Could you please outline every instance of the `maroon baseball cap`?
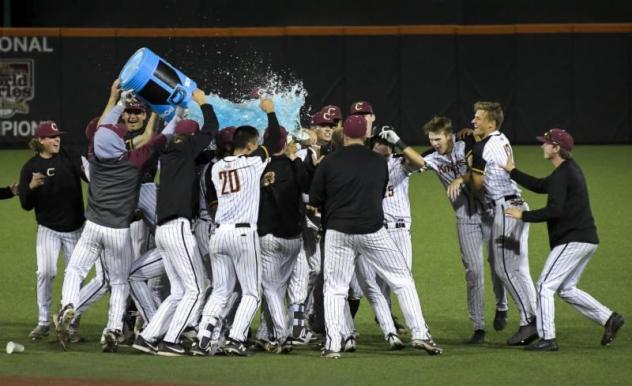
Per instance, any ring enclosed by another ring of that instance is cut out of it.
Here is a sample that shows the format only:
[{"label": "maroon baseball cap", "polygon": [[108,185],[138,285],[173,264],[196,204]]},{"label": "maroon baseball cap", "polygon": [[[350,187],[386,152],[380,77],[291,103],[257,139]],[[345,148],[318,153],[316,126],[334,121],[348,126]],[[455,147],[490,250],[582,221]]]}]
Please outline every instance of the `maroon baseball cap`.
[{"label": "maroon baseball cap", "polygon": [[359,114],[374,114],[372,106],[369,103],[365,101],[354,102],[350,107],[350,115]]},{"label": "maroon baseball cap", "polygon": [[125,111],[132,110],[140,110],[144,112],[148,111],[146,107],[143,103],[136,99],[132,100],[126,104]]},{"label": "maroon baseball cap", "polygon": [[230,126],[220,130],[216,135],[215,142],[216,140],[216,148],[226,150],[228,146],[232,145],[234,135],[236,128],[235,126]]},{"label": "maroon baseball cap", "polygon": [[333,117],[325,112],[321,111],[319,111],[313,115],[310,123],[314,126],[330,126],[335,125],[335,123]]},{"label": "maroon baseball cap", "polygon": [[44,121],[39,124],[34,133],[34,137],[41,138],[45,138],[56,137],[60,135],[66,133],[59,130],[55,122],[51,121]]},{"label": "maroon baseball cap", "polygon": [[[273,150],[281,151],[286,144],[287,142],[287,136],[288,134],[286,129],[282,126],[280,126],[280,136],[279,141],[276,145],[275,149]],[[264,134],[264,141],[269,138],[270,133],[267,130]]]},{"label": "maroon baseball cap", "polygon": [[545,143],[559,145],[563,149],[567,151],[571,151],[574,146],[574,140],[570,133],[562,129],[558,128],[553,128],[548,131],[542,136],[538,136],[536,137],[540,142]]},{"label": "maroon baseball cap", "polygon": [[344,119],[343,118],[341,108],[335,105],[327,105],[322,108],[321,111],[325,117],[329,117],[335,121],[339,121]]},{"label": "maroon baseball cap", "polygon": [[343,127],[343,134],[348,137],[353,138],[364,138],[366,135],[368,126],[366,118],[362,115],[350,115],[345,119]]},{"label": "maroon baseball cap", "polygon": [[196,133],[198,131],[199,127],[198,123],[196,121],[189,119],[185,119],[180,121],[176,124],[175,131],[175,133],[181,135],[192,135]]}]

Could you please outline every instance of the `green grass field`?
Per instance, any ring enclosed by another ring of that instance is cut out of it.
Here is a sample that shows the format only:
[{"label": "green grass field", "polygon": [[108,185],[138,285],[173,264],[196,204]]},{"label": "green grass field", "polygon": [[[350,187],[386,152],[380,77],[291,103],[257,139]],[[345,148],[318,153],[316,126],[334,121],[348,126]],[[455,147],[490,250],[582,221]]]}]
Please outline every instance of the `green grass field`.
[{"label": "green grass field", "polygon": [[[564,303],[557,301],[556,322],[560,351],[556,353],[532,353],[504,345],[504,341],[516,330],[518,317],[512,302],[508,328],[502,332],[494,332],[490,324],[494,314],[491,290],[487,287],[487,344],[474,348],[462,344],[472,333],[466,310],[465,283],[456,236],[454,215],[436,176],[428,173],[412,177],[410,193],[413,209],[414,274],[423,305],[424,313],[434,338],[445,350],[443,357],[430,357],[410,349],[389,353],[366,300],[362,302],[357,321],[360,336],[357,353],[345,354],[340,361],[323,360],[312,348],[299,348],[287,357],[262,353],[250,358],[167,358],[144,355],[123,347],[117,355],[100,353],[98,339],[106,320],[107,301],[102,300],[82,318],[82,334],[89,338],[86,343],[74,345],[70,352],[63,352],[51,336],[47,341],[31,343],[26,336],[36,323],[37,311],[35,300],[35,222],[33,213],[23,212],[17,199],[0,201],[1,224],[0,343],[2,348],[10,340],[26,344],[25,353],[9,355],[0,352],[0,384],[5,384],[1,376],[66,377],[103,379],[114,383],[118,380],[141,380],[146,382],[253,385],[258,384],[292,385],[325,384],[363,385],[372,384],[483,385],[582,385],[587,384],[628,385],[632,383],[632,331],[630,326],[624,327],[611,347],[604,348],[599,343],[603,329],[580,315]],[[632,324],[632,255],[632,201],[632,147],[614,146],[587,146],[576,149],[575,157],[584,170],[590,189],[592,210],[597,222],[601,245],[580,282],[580,286],[612,309],[624,314]],[[531,225],[529,249],[531,273],[536,281],[548,252],[548,242],[545,224]],[[515,148],[517,166],[523,170],[538,176],[548,175],[552,167],[536,146]],[[32,155],[27,151],[0,151],[0,185],[5,186],[17,179],[21,165]],[[524,193],[532,209],[544,205],[545,197]],[[60,263],[53,301],[56,310],[64,268]]]}]

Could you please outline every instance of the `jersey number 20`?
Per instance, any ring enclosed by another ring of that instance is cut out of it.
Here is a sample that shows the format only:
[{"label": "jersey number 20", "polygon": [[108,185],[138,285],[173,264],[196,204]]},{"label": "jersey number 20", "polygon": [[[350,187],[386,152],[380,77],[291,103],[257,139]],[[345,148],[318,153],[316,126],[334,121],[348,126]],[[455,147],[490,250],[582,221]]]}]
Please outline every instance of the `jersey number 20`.
[{"label": "jersey number 20", "polygon": [[230,170],[226,171],[219,171],[219,177],[222,182],[222,188],[221,193],[226,194],[238,192],[240,189],[240,184],[239,177],[236,170]]}]

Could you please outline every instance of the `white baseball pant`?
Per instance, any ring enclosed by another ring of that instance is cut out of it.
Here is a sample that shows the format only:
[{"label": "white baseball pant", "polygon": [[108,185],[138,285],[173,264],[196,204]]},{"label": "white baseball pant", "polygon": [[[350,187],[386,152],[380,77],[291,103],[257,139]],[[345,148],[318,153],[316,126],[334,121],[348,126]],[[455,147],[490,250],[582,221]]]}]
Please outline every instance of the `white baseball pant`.
[{"label": "white baseball pant", "polygon": [[166,273],[163,259],[157,247],[146,252],[132,264],[129,277],[130,287],[130,293],[133,300],[145,323],[151,321],[157,309],[162,302],[157,302],[153,292],[149,285],[149,281],[156,278],[159,278]]}]

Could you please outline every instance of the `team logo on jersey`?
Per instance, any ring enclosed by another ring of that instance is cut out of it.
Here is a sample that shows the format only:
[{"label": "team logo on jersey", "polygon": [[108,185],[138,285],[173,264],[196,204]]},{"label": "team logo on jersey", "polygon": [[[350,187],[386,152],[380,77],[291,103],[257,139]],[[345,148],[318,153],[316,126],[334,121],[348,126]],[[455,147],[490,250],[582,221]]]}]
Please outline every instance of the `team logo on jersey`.
[{"label": "team logo on jersey", "polygon": [[55,168],[48,168],[46,171],[46,175],[49,176],[54,176],[55,174]]},{"label": "team logo on jersey", "polygon": [[30,110],[29,102],[34,99],[34,61],[31,59],[3,59],[0,63],[0,118],[6,119],[18,114],[28,114]]}]

